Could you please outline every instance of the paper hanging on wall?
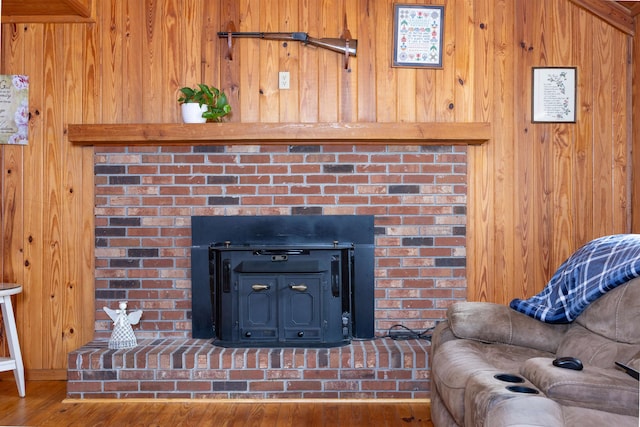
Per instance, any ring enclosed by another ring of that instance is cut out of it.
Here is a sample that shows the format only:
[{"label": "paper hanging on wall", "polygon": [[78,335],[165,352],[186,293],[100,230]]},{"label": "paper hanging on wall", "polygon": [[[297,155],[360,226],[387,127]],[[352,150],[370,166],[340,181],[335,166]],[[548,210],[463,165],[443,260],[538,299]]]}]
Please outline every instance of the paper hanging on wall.
[{"label": "paper hanging on wall", "polygon": [[0,144],[9,144],[26,145],[28,142],[28,130],[29,108],[28,101],[29,77],[25,75],[0,75]]}]

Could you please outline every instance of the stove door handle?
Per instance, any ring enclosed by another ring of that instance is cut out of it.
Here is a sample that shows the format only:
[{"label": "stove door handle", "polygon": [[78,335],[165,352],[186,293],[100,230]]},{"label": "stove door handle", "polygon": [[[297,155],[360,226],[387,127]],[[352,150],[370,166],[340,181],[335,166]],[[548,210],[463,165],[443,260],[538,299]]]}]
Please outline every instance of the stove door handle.
[{"label": "stove door handle", "polygon": [[297,291],[302,292],[306,291],[308,289],[307,285],[303,284],[295,285],[297,284],[290,284],[290,289]]},{"label": "stove door handle", "polygon": [[270,289],[270,285],[259,284],[255,284],[251,286],[254,291],[261,291],[268,290]]}]

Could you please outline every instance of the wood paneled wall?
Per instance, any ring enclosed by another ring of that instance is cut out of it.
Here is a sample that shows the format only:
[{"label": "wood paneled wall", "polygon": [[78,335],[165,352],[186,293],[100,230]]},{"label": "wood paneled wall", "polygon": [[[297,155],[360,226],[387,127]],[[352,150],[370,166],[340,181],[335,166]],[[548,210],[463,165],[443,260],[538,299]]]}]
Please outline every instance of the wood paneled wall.
[{"label": "wood paneled wall", "polygon": [[[18,320],[27,369],[32,376],[64,372],[66,353],[90,340],[93,329],[93,148],[69,145],[64,132],[68,123],[158,123],[179,121],[176,95],[179,87],[203,81],[224,88],[234,108],[232,122],[492,122],[495,135],[489,143],[469,149],[469,299],[501,302],[538,293],[558,265],[580,245],[597,236],[631,231],[631,38],[566,0],[445,0],[432,2],[407,0],[402,3],[434,3],[446,5],[444,64],[442,69],[391,68],[393,0],[103,0],[96,3],[96,23],[3,24],[0,73],[29,74],[31,81],[31,118],[29,147],[2,147],[2,279],[24,283],[25,291],[18,300]],[[578,119],[576,124],[531,124],[531,66],[578,66]],[[215,35],[232,19],[240,31],[305,31],[317,37],[338,37],[346,24],[358,41],[358,55],[345,72],[340,55],[298,44],[245,39],[236,41],[233,61],[224,60],[223,42]],[[278,91],[278,71],[290,71],[292,87],[287,91]]]}]

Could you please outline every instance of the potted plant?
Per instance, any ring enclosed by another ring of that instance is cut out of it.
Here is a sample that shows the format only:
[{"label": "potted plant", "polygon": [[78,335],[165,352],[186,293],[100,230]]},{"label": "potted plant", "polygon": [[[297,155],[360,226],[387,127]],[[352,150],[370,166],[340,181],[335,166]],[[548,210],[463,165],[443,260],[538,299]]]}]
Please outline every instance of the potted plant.
[{"label": "potted plant", "polygon": [[221,122],[222,118],[231,112],[231,107],[228,102],[226,94],[217,88],[203,84],[198,84],[196,88],[184,87],[180,89],[181,95],[178,99],[181,106],[183,121],[186,123],[203,123],[207,121]]}]

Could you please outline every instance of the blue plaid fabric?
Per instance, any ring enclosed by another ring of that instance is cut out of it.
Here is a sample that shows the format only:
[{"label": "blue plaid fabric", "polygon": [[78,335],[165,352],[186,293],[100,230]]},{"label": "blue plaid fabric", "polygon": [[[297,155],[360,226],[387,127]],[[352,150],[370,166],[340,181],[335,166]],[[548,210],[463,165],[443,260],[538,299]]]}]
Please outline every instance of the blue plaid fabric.
[{"label": "blue plaid fabric", "polygon": [[570,323],[592,302],[610,290],[640,275],[640,234],[621,234],[602,237],[594,240],[579,249],[560,266],[541,293],[526,300],[514,299],[510,304],[511,308],[547,323]]}]

